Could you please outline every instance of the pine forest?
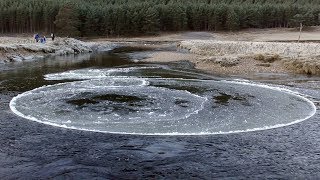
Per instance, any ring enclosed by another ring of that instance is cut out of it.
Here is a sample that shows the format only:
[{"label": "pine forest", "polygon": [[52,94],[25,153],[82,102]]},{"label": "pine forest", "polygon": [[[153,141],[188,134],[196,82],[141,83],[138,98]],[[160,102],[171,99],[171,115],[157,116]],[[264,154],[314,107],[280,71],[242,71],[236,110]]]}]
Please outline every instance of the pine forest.
[{"label": "pine forest", "polygon": [[234,31],[247,28],[297,27],[301,23],[307,26],[319,25],[320,21],[320,0],[188,0],[89,0],[0,0],[0,33],[16,33],[55,32],[60,35],[69,36],[131,36],[151,34],[156,34],[161,31]]}]

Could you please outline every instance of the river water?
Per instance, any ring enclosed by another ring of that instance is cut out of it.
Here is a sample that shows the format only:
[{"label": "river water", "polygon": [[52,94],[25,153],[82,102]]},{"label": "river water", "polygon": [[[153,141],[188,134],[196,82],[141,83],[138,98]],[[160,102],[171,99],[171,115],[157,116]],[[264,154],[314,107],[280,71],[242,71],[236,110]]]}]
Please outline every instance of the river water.
[{"label": "river water", "polygon": [[320,100],[319,85],[320,78],[286,74],[254,74],[244,77],[226,77],[210,75],[194,70],[193,65],[185,61],[166,64],[138,62],[148,53],[141,49],[121,48],[105,53],[51,58],[34,62],[24,62],[19,64],[3,65],[0,70],[0,144],[0,178],[5,179],[28,178],[32,179],[45,178],[82,178],[111,179],[126,178],[130,179],[145,178],[236,178],[315,178],[320,176],[319,165],[320,151],[319,114],[315,111]]}]

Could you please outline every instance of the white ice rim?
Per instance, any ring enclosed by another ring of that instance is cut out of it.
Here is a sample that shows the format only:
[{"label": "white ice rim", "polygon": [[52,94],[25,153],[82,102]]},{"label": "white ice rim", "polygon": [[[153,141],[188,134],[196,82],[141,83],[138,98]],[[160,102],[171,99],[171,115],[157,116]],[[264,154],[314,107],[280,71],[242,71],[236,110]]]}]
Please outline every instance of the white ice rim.
[{"label": "white ice rim", "polygon": [[[248,132],[261,131],[283,127],[288,126],[302,122],[310,118],[316,114],[317,109],[315,105],[312,101],[305,97],[305,95],[298,92],[287,89],[287,88],[268,85],[267,84],[255,83],[250,81],[244,80],[238,81],[240,80],[220,80],[218,81],[232,84],[239,84],[243,85],[259,87],[273,90],[293,95],[305,101],[311,105],[312,109],[311,113],[307,117],[293,121],[289,123],[283,124],[278,124],[271,126],[267,126],[256,128],[243,130],[227,131],[209,132],[187,133],[172,132],[170,133],[128,133],[124,132],[93,130],[57,124],[56,123],[46,122],[40,120],[34,117],[25,115],[20,112],[15,108],[16,100],[31,93],[31,91],[38,90],[53,86],[62,85],[70,82],[54,84],[55,85],[46,85],[23,93],[18,95],[11,100],[9,104],[11,111],[17,115],[23,118],[40,123],[56,127],[77,130],[92,132],[96,132],[110,134],[134,135],[155,136],[192,136],[209,135],[230,134],[243,133]],[[129,77],[125,78],[144,80],[150,79],[169,80],[194,81],[204,81],[202,82],[211,81],[216,81],[218,80],[207,80],[175,78],[149,78]],[[149,83],[142,84],[137,86],[147,86]],[[123,79],[122,77],[118,77],[114,79]],[[110,78],[109,76],[105,78]],[[118,85],[114,87],[119,87]]]},{"label": "white ice rim", "polygon": [[[44,77],[45,80],[73,80],[80,80],[99,79],[108,77],[112,77],[117,78],[115,77],[123,78],[130,77],[128,76],[116,76],[110,75],[111,73],[116,72],[132,72],[133,70],[150,69],[161,69],[161,67],[153,66],[147,67],[141,66],[143,67],[133,67],[113,68],[97,69],[93,69],[89,68],[83,69],[72,70],[60,73],[58,73],[46,74]],[[83,71],[86,70],[89,72],[95,72],[99,73],[100,72],[101,74],[95,76],[76,74],[79,72]],[[70,75],[72,76],[70,77],[62,77],[65,75]],[[79,77],[74,77],[71,75],[77,75]]]}]

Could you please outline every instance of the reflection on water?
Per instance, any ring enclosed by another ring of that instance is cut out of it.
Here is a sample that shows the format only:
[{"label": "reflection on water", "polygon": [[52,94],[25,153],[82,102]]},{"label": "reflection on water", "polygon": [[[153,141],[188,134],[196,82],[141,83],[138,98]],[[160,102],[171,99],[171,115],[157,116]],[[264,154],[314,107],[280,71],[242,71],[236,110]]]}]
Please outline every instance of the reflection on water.
[{"label": "reflection on water", "polygon": [[[134,62],[130,60],[131,54],[136,51],[144,51],[144,48],[130,48],[122,47],[112,51],[98,54],[82,54],[66,56],[61,56],[49,57],[46,59],[29,62],[20,62],[12,64],[7,64],[0,67],[0,80],[2,89],[10,91],[24,92],[44,85],[48,85],[57,83],[57,81],[48,81],[43,78],[45,74],[64,72],[64,71],[82,69],[92,67],[96,69],[120,67],[137,67],[154,66],[159,68],[155,71],[149,69],[136,71],[134,72],[130,71],[125,75],[131,76],[154,77],[156,76],[166,78],[203,78],[201,74],[198,76],[195,70],[190,69],[188,73],[182,73],[179,71],[174,71],[166,68],[167,65],[146,64],[142,62]],[[109,74],[117,76],[124,73],[120,72],[114,71]],[[214,78],[216,77],[208,76],[206,78]],[[59,82],[65,82],[69,80],[63,80]],[[146,49],[150,51],[150,48]]]},{"label": "reflection on water", "polygon": [[21,92],[45,85],[54,84],[43,79],[44,74],[60,72],[68,70],[79,69],[91,67],[101,68],[106,67],[111,67],[134,64],[125,54],[115,54],[111,52],[110,53],[106,53],[96,54],[83,54],[66,56],[62,56],[48,57],[47,59],[34,61],[35,62],[20,62],[12,64],[6,64],[0,68],[0,81],[2,81],[2,87],[9,91],[19,91]]}]

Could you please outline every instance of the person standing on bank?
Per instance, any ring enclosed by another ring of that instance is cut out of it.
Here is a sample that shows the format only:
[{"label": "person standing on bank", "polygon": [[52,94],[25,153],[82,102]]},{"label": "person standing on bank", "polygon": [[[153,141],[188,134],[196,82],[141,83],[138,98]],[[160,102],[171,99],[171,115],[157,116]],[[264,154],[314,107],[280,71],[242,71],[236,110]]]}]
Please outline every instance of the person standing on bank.
[{"label": "person standing on bank", "polygon": [[54,42],[55,37],[54,33],[51,33],[52,42],[53,40]]},{"label": "person standing on bank", "polygon": [[38,44],[40,37],[38,33],[37,34],[36,33],[34,37],[35,39]]}]

